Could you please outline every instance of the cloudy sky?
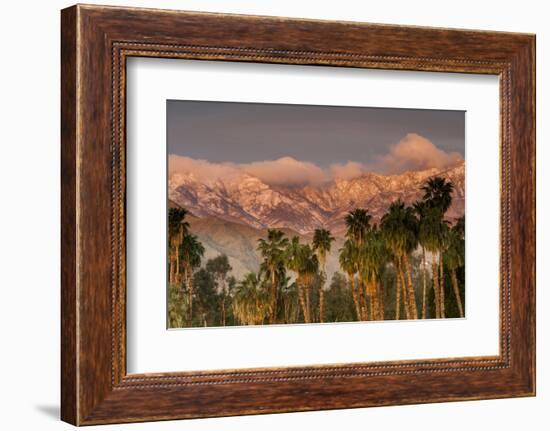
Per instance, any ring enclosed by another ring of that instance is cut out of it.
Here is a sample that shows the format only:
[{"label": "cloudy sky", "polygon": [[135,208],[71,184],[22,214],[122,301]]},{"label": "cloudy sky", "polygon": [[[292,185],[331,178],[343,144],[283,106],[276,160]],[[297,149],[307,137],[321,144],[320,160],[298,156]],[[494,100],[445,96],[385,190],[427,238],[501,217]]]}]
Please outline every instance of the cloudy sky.
[{"label": "cloudy sky", "polygon": [[451,111],[342,107],[219,102],[167,101],[167,133],[170,172],[181,171],[195,171],[211,178],[242,171],[258,176],[268,183],[298,185],[323,181],[336,177],[351,178],[365,171],[372,171],[389,174],[435,167],[442,168],[464,158],[465,115],[463,111]]}]

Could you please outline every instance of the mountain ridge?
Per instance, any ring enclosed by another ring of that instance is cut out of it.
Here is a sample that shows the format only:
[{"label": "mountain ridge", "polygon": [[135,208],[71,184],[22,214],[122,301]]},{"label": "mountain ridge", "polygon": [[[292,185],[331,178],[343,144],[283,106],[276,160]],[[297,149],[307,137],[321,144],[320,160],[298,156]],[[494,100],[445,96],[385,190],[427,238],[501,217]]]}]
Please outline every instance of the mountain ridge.
[{"label": "mountain ridge", "polygon": [[427,179],[434,176],[442,176],[454,184],[453,203],[446,216],[451,221],[464,214],[465,170],[464,161],[444,169],[435,168],[419,171],[408,171],[401,174],[387,175],[369,172],[353,179],[335,179],[322,184],[294,187],[272,186],[249,174],[243,174],[236,177],[201,180],[191,173],[176,173],[169,176],[168,197],[175,203],[185,208],[199,218],[211,217],[252,227],[258,230],[273,228],[289,229],[296,232],[302,236],[310,234],[318,227],[328,228],[335,236],[342,237],[345,232],[344,216],[351,210],[358,207],[366,208],[373,216],[375,222],[379,221],[389,205],[399,198],[409,205],[421,197],[422,193],[420,188]]}]

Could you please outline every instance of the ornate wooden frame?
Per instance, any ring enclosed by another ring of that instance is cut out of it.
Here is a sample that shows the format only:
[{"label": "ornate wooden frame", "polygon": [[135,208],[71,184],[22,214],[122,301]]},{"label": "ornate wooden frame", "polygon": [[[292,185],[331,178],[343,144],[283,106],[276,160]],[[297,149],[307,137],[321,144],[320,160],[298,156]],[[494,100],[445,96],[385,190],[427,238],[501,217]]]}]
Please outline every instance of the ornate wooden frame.
[{"label": "ornate wooden frame", "polygon": [[[535,35],[275,18],[79,5],[62,10],[61,44],[62,48],[62,185],[62,342],[61,419],[76,425],[374,406],[535,395]],[[500,76],[501,136],[501,346],[499,356],[283,368],[126,375],[125,357],[125,67],[128,56],[136,56],[351,67],[492,74]]]}]

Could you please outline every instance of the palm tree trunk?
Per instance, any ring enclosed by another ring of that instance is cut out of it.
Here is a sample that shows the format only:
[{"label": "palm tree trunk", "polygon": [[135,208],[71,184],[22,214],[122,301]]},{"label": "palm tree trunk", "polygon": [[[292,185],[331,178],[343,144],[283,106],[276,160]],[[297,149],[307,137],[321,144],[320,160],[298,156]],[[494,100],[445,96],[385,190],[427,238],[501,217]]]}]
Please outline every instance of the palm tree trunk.
[{"label": "palm tree trunk", "polygon": [[370,321],[368,320],[372,320],[372,305],[370,295],[370,290],[369,283],[366,279],[362,277],[361,280],[361,284],[362,294],[363,296],[365,320]]},{"label": "palm tree trunk", "polygon": [[410,311],[409,300],[408,296],[406,283],[404,273],[402,269],[400,270],[401,284],[401,289],[402,293],[401,294],[403,299],[402,304],[403,302],[403,308],[405,317],[407,320],[411,319],[411,315]]},{"label": "palm tree trunk", "polygon": [[305,323],[309,323],[309,317],[307,311],[305,296],[304,289],[299,275],[296,280],[296,283],[298,291],[298,295],[303,314]]},{"label": "palm tree trunk", "polygon": [[378,292],[378,284],[375,280],[371,282],[371,293],[372,315],[372,319],[375,320],[380,320],[380,296]]},{"label": "palm tree trunk", "polygon": [[398,261],[394,262],[396,281],[396,296],[395,315],[395,319],[398,320],[400,319],[400,311],[401,305],[400,292],[401,294],[400,276],[399,267],[397,262]]},{"label": "palm tree trunk", "polygon": [[375,320],[375,306],[374,299],[372,293],[372,285],[371,281],[367,281],[367,283],[365,287],[366,289],[366,293],[367,303],[369,307],[369,320]]},{"label": "palm tree trunk", "polygon": [[222,287],[222,313],[223,325],[221,326],[226,326],[226,303],[227,293],[225,281],[225,278],[222,276],[220,283]]},{"label": "palm tree trunk", "polygon": [[188,291],[189,317],[188,315],[189,322],[189,326],[191,327],[192,325],[193,307],[193,279],[192,270],[193,269],[188,266],[186,268],[186,279]]},{"label": "palm tree trunk", "polygon": [[380,320],[384,320],[385,316],[384,315],[384,308],[383,293],[383,289],[382,285],[379,281],[375,281],[375,291],[378,308],[378,312],[377,319]]},{"label": "palm tree trunk", "polygon": [[426,248],[422,247],[422,268],[423,280],[422,303],[422,319],[426,319],[427,317],[427,291],[426,262],[425,249]]},{"label": "palm tree trunk", "polygon": [[439,318],[441,317],[440,306],[439,283],[438,276],[438,264],[436,260],[435,259],[435,255],[433,256],[432,267],[433,288],[434,292],[434,299],[436,311],[435,312],[435,318]]},{"label": "palm tree trunk", "polygon": [[322,323],[324,322],[323,312],[324,302],[324,293],[322,288],[321,287],[319,294],[319,322]]},{"label": "palm tree trunk", "polygon": [[180,247],[183,241],[183,236],[181,232],[182,231],[180,231],[175,241],[173,242],[175,242],[172,246],[173,251],[173,255],[175,262],[174,274],[174,278],[173,283],[177,283],[181,280],[180,273]]},{"label": "palm tree trunk", "polygon": [[416,301],[416,297],[414,287],[412,281],[412,277],[410,263],[407,256],[403,254],[402,258],[404,262],[404,265],[407,276],[408,286],[407,293],[408,291],[409,300],[410,314],[412,319],[418,319],[418,313]]},{"label": "palm tree trunk", "polygon": [[174,262],[173,253],[172,249],[170,247],[169,254],[169,285],[174,284],[174,280],[175,266]]},{"label": "palm tree trunk", "polygon": [[308,317],[308,322],[311,322],[311,311],[310,296],[311,286],[309,277],[307,277],[306,280],[305,294],[306,298],[306,309]]},{"label": "palm tree trunk", "polygon": [[226,319],[225,300],[225,295],[222,296],[221,307],[221,313],[222,317],[221,326],[225,326],[226,324]]},{"label": "palm tree trunk", "polygon": [[406,282],[402,259],[398,258],[399,269],[399,273],[401,284],[401,288],[403,297],[403,301],[405,314],[406,319],[411,319],[412,317],[411,312],[410,299]]},{"label": "palm tree trunk", "polygon": [[365,290],[365,283],[363,278],[359,276],[358,283],[359,297],[360,299],[362,316],[362,320],[368,320],[368,311],[367,296]]},{"label": "palm tree trunk", "polygon": [[174,282],[178,282],[179,280],[180,270],[179,266],[180,260],[178,254],[178,250],[176,246],[175,255],[175,267]]},{"label": "palm tree trunk", "polygon": [[374,299],[372,293],[372,283],[368,280],[365,286],[366,294],[366,295],[369,313],[369,320],[375,320],[375,308]]},{"label": "palm tree trunk", "polygon": [[275,268],[271,268],[271,307],[269,321],[271,324],[275,323],[276,310],[277,300],[276,293],[277,295],[277,290],[276,279]]},{"label": "palm tree trunk", "polygon": [[322,323],[324,322],[324,285],[326,276],[325,271],[325,269],[323,268],[321,276],[319,292],[319,322]]},{"label": "palm tree trunk", "polygon": [[358,297],[354,277],[355,279],[354,275],[350,275],[348,274],[349,281],[352,294],[352,297],[354,302],[357,318],[358,321],[362,320],[361,317],[361,311]]},{"label": "palm tree trunk", "polygon": [[451,272],[451,276],[453,287],[455,297],[459,311],[459,314],[462,319],[464,316],[464,312],[461,298],[457,280],[456,273],[454,269],[453,269],[449,272]]},{"label": "palm tree trunk", "polygon": [[445,318],[445,300],[444,279],[444,271],[443,260],[443,256],[440,252],[439,262],[440,278],[439,276],[440,288],[440,297],[441,303],[440,308],[441,314],[441,318]]}]

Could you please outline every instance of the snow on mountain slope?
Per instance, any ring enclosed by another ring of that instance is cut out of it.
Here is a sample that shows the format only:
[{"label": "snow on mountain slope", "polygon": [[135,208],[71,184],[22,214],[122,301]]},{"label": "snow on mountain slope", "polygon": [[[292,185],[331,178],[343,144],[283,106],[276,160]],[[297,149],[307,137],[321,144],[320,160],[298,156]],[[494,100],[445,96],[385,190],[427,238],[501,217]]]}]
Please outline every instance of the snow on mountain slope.
[{"label": "snow on mountain slope", "polygon": [[292,187],[270,186],[252,175],[242,174],[222,180],[202,181],[192,174],[178,173],[170,176],[168,188],[169,198],[198,217],[214,217],[227,221],[247,225],[257,229],[276,228],[289,228],[301,234],[311,233],[315,228],[322,227],[328,228],[337,236],[342,236],[345,229],[343,218],[347,212],[358,207],[367,208],[377,222],[390,204],[399,198],[409,205],[421,197],[420,187],[429,178],[437,175],[445,177],[452,182],[455,188],[452,206],[446,216],[452,220],[464,214],[464,204],[465,180],[464,161],[449,168],[442,170],[433,169],[392,175],[368,173],[350,180],[336,179],[318,186]]}]

